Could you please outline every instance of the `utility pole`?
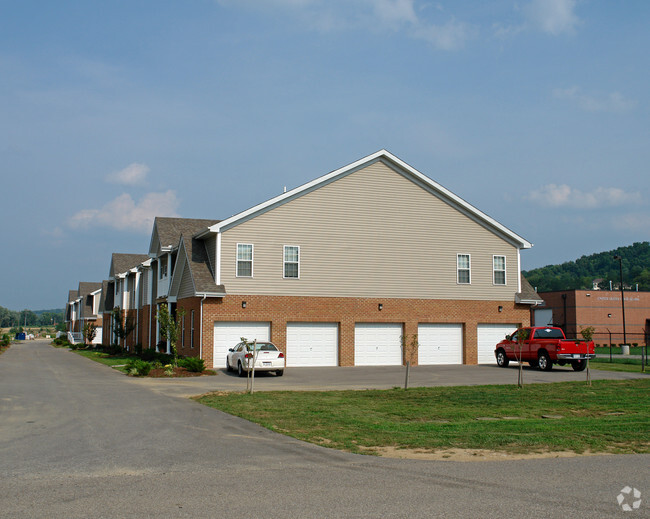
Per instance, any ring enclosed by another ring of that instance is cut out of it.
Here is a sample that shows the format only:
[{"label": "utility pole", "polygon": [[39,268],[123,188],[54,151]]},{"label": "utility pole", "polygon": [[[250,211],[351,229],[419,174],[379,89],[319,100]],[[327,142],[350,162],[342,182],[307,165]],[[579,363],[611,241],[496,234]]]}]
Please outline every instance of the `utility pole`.
[{"label": "utility pole", "polygon": [[620,289],[621,293],[622,313],[623,335],[623,344],[627,345],[626,334],[625,308],[624,301],[623,273],[622,268],[622,256],[616,255],[613,260],[619,260],[620,276]]}]

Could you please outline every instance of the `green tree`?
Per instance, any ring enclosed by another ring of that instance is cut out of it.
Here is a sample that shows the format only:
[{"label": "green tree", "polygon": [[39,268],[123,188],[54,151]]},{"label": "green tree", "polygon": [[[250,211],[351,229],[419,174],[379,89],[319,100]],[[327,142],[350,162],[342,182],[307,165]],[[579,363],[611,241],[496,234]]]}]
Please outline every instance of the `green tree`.
[{"label": "green tree", "polygon": [[86,345],[91,345],[96,336],[97,328],[94,323],[86,322],[83,327],[82,331],[84,339]]},{"label": "green tree", "polygon": [[160,335],[161,339],[170,343],[172,351],[174,366],[177,366],[178,355],[176,344],[180,337],[181,323],[182,317],[186,314],[184,309],[175,312],[175,315],[172,315],[167,304],[163,303],[158,310],[156,318],[160,325]]}]

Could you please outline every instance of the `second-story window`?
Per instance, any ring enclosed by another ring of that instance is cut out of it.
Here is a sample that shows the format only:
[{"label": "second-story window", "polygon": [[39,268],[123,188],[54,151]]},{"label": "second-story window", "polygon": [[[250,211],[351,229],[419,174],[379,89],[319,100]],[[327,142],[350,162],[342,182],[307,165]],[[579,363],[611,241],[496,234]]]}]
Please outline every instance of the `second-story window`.
[{"label": "second-story window", "polygon": [[284,246],[284,272],[283,274],[284,278],[299,278],[299,268],[300,250],[299,246]]},{"label": "second-story window", "polygon": [[471,260],[469,254],[457,254],[457,284],[471,284]]},{"label": "second-story window", "polygon": [[506,285],[506,256],[493,256],[493,283],[496,285]]},{"label": "second-story window", "polygon": [[253,244],[237,244],[237,266],[236,277],[253,277]]},{"label": "second-story window", "polygon": [[167,276],[168,268],[167,262],[168,264],[168,260],[167,256],[162,256],[159,261],[160,276],[160,280]]}]

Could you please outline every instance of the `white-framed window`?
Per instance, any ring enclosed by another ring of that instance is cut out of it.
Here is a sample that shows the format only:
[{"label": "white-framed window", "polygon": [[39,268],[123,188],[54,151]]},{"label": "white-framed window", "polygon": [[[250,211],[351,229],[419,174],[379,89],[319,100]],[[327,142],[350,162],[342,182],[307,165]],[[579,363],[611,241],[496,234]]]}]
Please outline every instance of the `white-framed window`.
[{"label": "white-framed window", "polygon": [[168,259],[166,255],[163,256],[159,258],[159,278],[162,279],[166,277],[167,277],[168,267]]},{"label": "white-framed window", "polygon": [[237,244],[237,254],[236,277],[253,277],[253,244]]},{"label": "white-framed window", "polygon": [[493,258],[493,281],[494,285],[506,285],[506,256],[494,255]]},{"label": "white-framed window", "polygon": [[186,316],[187,315],[183,314],[181,324],[181,346],[184,350],[185,346],[185,320]]},{"label": "white-framed window", "polygon": [[190,320],[190,348],[194,348],[194,344],[195,330],[194,323],[195,311],[191,309]]},{"label": "white-framed window", "polygon": [[286,245],[284,246],[283,261],[283,278],[299,278],[300,274],[300,246]]},{"label": "white-framed window", "polygon": [[469,254],[457,254],[457,284],[471,284],[471,258]]}]

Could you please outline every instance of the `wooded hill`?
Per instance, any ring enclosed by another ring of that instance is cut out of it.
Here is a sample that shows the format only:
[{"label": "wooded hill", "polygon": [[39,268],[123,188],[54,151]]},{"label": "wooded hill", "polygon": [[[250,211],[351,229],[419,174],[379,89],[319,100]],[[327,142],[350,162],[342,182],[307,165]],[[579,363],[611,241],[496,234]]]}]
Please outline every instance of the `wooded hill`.
[{"label": "wooded hill", "polygon": [[650,242],[638,242],[630,246],[618,248],[614,250],[583,256],[577,260],[557,265],[551,265],[522,272],[528,280],[539,292],[562,290],[585,289],[592,289],[594,280],[601,280],[598,285],[605,290],[609,289],[611,280],[613,289],[620,289],[620,274],[619,261],[613,258],[618,255],[622,257],[623,279],[623,284],[626,289],[636,290],[637,283],[639,290],[650,291]]}]

